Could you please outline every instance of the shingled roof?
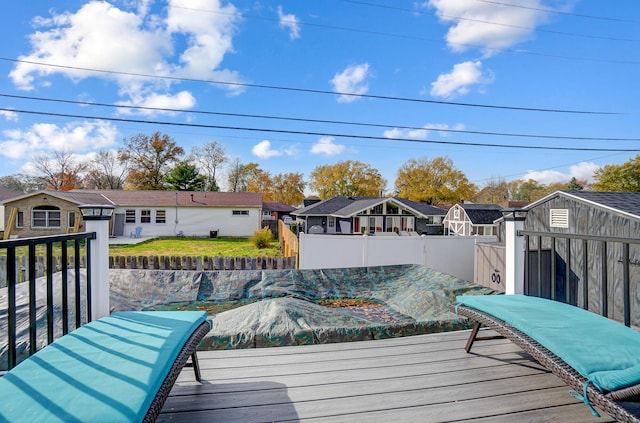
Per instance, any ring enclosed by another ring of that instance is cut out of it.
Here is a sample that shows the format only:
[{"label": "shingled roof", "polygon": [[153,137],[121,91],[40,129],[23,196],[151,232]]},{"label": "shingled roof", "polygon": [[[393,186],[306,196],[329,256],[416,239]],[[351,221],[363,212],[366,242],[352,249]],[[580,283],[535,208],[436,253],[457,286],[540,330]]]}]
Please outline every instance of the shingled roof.
[{"label": "shingled roof", "polygon": [[473,224],[493,224],[495,220],[500,219],[502,216],[501,210],[503,209],[498,205],[492,204],[473,204],[463,203],[458,205],[463,209]]},{"label": "shingled roof", "polygon": [[292,213],[293,214],[303,216],[328,216],[349,217],[367,209],[390,200],[394,200],[424,216],[444,216],[446,212],[436,207],[429,205],[401,198],[393,197],[357,197],[338,196],[310,205]]},{"label": "shingled roof", "polygon": [[636,218],[640,218],[640,192],[606,192],[584,191],[558,191],[543,198],[524,208],[528,210],[536,205],[546,201],[551,198],[559,195],[569,197],[593,205],[606,208],[630,215]]},{"label": "shingled roof", "polygon": [[147,207],[204,207],[262,207],[262,194],[245,192],[201,192],[179,191],[155,191],[103,190],[72,190],[70,191],[41,191],[10,199],[11,201],[37,194],[46,194],[67,200],[77,204],[111,204],[116,206]]}]

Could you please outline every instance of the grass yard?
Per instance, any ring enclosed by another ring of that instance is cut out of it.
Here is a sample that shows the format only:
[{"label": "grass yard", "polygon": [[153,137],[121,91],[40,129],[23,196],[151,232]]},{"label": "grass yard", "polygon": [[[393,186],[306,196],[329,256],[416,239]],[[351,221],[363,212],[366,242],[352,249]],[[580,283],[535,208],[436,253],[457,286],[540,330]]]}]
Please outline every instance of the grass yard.
[{"label": "grass yard", "polygon": [[[280,257],[281,253],[277,241],[272,242],[272,248],[258,249],[246,239],[242,238],[169,238],[165,239],[155,239],[133,245],[110,245],[108,253],[112,256],[216,256],[239,257]],[[53,257],[61,256],[61,243],[55,243],[52,248]],[[44,245],[37,245],[36,250],[36,256],[46,256],[46,250]],[[28,247],[21,247],[16,249],[16,253],[19,257],[28,255]],[[75,255],[73,246],[74,242],[69,242],[68,252],[69,256]],[[81,255],[85,255],[85,247],[81,246]],[[6,250],[0,250],[0,255],[6,255]]]},{"label": "grass yard", "polygon": [[166,239],[155,239],[133,245],[111,245],[108,253],[112,256],[218,256],[245,257],[257,257],[261,256],[274,257],[280,256],[281,254],[277,241],[272,242],[272,248],[258,249],[246,239],[242,238],[168,238]]}]

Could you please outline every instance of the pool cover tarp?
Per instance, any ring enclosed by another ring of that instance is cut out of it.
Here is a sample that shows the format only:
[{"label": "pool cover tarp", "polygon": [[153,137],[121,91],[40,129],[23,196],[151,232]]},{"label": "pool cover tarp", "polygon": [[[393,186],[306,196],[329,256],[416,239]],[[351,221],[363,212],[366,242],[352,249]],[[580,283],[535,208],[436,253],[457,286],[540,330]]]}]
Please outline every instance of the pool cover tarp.
[{"label": "pool cover tarp", "polygon": [[[491,290],[419,265],[390,266],[312,270],[214,271],[190,271],[110,269],[110,311],[155,310],[207,310],[212,314],[213,328],[199,347],[207,349],[220,349],[311,344],[376,339],[470,328],[470,322],[449,311],[457,295],[492,294]],[[16,287],[17,355],[19,362],[28,355],[30,339],[29,330],[29,284],[21,283]],[[36,280],[36,303],[37,349],[43,348],[47,341],[46,277]],[[53,302],[54,338],[62,336],[62,282],[61,273],[56,273],[53,278],[54,296]],[[358,299],[371,301],[377,305],[350,308],[321,306],[320,300]],[[7,334],[7,288],[0,288],[0,334]],[[70,321],[74,322],[74,276],[71,270],[68,281]],[[8,352],[6,336],[0,336],[0,370],[6,370]],[[86,305],[84,301],[86,273],[81,269],[82,321],[86,323]]]},{"label": "pool cover tarp", "polygon": [[[190,303],[201,305],[234,302],[245,305],[215,314],[211,331],[204,340],[204,349],[221,349],[295,345],[377,339],[470,328],[470,322],[450,311],[457,295],[478,295],[495,293],[488,289],[420,265],[397,265],[373,267],[308,270],[223,271],[177,272],[145,270],[111,271],[112,307],[119,310],[142,309],[148,310],[169,308],[188,309]],[[317,302],[329,299],[356,299],[372,301],[378,305],[351,308],[323,306]]]}]

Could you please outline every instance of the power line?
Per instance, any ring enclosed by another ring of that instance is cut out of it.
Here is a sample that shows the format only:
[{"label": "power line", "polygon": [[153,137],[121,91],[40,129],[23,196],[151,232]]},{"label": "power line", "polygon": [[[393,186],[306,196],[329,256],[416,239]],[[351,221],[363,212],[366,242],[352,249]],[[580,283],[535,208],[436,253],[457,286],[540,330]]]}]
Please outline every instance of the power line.
[{"label": "power line", "polygon": [[384,100],[455,106],[484,108],[491,109],[553,113],[578,114],[599,115],[620,115],[625,114],[619,112],[597,111],[562,109],[539,108],[496,105],[473,103],[453,102],[423,99],[403,97],[363,94],[358,94],[334,91],[270,85],[222,81],[218,80],[211,80],[147,74],[90,68],[55,64],[45,63],[19,59],[0,57],[0,60],[10,62],[52,67],[61,69],[78,70],[90,72],[130,76],[186,82],[193,82],[255,88],[307,93],[318,94],[324,94],[346,96]]},{"label": "power line", "polygon": [[28,100],[43,101],[67,104],[74,104],[86,106],[94,106],[116,108],[147,110],[153,111],[179,113],[190,113],[194,114],[249,118],[278,120],[311,123],[316,123],[346,125],[382,128],[390,128],[410,130],[433,131],[441,132],[480,135],[500,136],[530,138],[571,140],[582,141],[640,141],[640,138],[585,137],[553,135],[533,134],[511,133],[467,130],[433,127],[421,127],[397,125],[359,122],[316,119],[280,116],[233,113],[227,112],[194,110],[166,108],[143,106],[117,105],[107,103],[78,101],[72,100],[17,95],[0,93],[0,97]]},{"label": "power line", "polygon": [[640,21],[619,18],[615,18],[592,15],[581,14],[569,12],[565,12],[551,9],[539,8],[532,7],[489,0],[474,0],[480,2],[500,5],[509,7],[526,9],[530,10],[541,11],[547,13],[559,14],[578,17],[590,19],[629,23],[638,24],[640,23]]},{"label": "power line", "polygon": [[159,121],[123,118],[106,117],[60,113],[46,112],[27,110],[0,108],[0,111],[71,118],[78,119],[89,119],[122,122],[172,126],[201,128],[234,130],[273,133],[282,133],[300,135],[343,138],[349,138],[375,140],[392,141],[449,145],[502,148],[536,150],[575,151],[632,152],[636,152],[640,149],[599,148],[577,147],[557,147],[524,145],[481,143],[476,143],[457,141],[422,140],[403,138],[391,138],[385,137],[321,132],[301,131],[248,127],[202,124]]},{"label": "power line", "polygon": [[[523,54],[549,58],[574,60],[603,63],[623,64],[627,64],[639,65],[640,61],[620,60],[611,60],[596,58],[590,58],[540,53],[515,49],[507,49],[482,46],[464,43],[457,43],[451,42],[450,44],[464,47],[497,52],[505,52],[517,54]],[[378,31],[367,30],[331,25],[311,23],[298,20],[292,21],[282,20],[282,22],[293,23],[297,25],[352,32],[381,36],[441,43],[442,39],[437,39]],[[235,16],[239,17],[276,22],[281,22],[280,19],[251,15],[191,8],[171,5],[157,2],[151,4],[160,4],[169,8],[177,8],[202,12]]]},{"label": "power line", "polygon": [[[613,41],[636,42],[640,42],[640,39],[634,39],[615,37],[600,36],[591,34],[577,33],[552,30],[541,28],[534,28],[496,22],[486,21],[478,19],[440,14],[436,16],[452,19],[486,24],[526,30],[534,32],[543,32],[558,35],[569,36],[593,39],[599,39]],[[343,2],[368,6],[414,13],[425,14],[431,15],[432,13],[414,9],[410,9],[399,7],[379,4],[362,1],[352,0],[342,0]]]}]

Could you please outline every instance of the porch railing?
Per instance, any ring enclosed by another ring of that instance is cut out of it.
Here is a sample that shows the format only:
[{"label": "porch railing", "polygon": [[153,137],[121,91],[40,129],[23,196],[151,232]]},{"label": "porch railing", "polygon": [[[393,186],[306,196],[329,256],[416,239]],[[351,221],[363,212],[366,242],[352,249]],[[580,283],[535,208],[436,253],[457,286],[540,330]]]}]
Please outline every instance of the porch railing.
[{"label": "porch railing", "polygon": [[[640,245],[640,239],[527,231],[522,230],[517,233],[525,238],[524,282],[525,294],[548,298],[565,302],[598,312],[605,317],[612,317],[611,305],[618,306],[621,299],[622,319],[626,326],[638,325],[639,316],[632,316],[632,306],[639,304],[632,304],[632,281],[630,265],[639,266],[640,262],[630,257],[630,246]],[[633,281],[636,286],[639,281]]]},{"label": "porch railing", "polygon": [[[0,250],[6,251],[7,258],[6,289],[7,313],[6,317],[7,355],[7,370],[14,368],[18,361],[17,340],[17,287],[24,284],[28,284],[28,328],[29,336],[28,351],[21,352],[21,356],[35,354],[38,343],[36,265],[36,246],[45,245],[46,288],[45,293],[46,313],[46,344],[54,342],[55,323],[54,316],[54,275],[57,271],[53,258],[53,243],[60,243],[62,258],[59,264],[60,268],[61,288],[61,310],[62,326],[61,331],[63,335],[70,331],[70,323],[74,323],[73,329],[83,325],[82,316],[86,316],[84,324],[91,319],[91,284],[90,271],[86,272],[84,295],[84,302],[82,296],[82,281],[80,269],[80,260],[74,260],[73,265],[75,277],[71,286],[74,291],[72,305],[69,300],[69,268],[67,256],[69,247],[73,248],[75,257],[81,257],[81,244],[85,243],[86,264],[89,269],[91,257],[90,240],[97,238],[95,232],[4,240],[0,241]],[[28,280],[19,284],[19,270],[16,266],[16,248],[28,248]],[[70,322],[71,314],[75,315],[75,322]],[[86,305],[86,313],[83,313],[82,304]]]}]

